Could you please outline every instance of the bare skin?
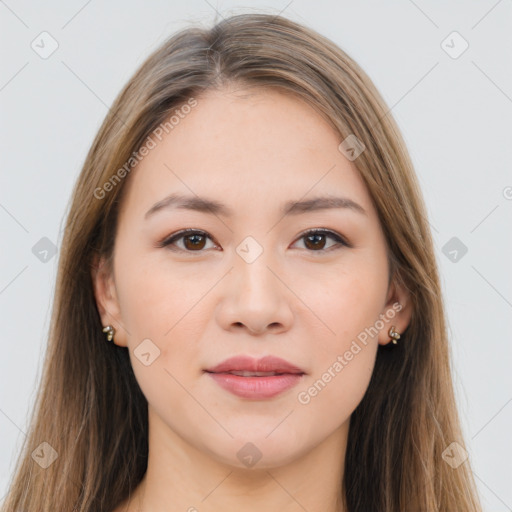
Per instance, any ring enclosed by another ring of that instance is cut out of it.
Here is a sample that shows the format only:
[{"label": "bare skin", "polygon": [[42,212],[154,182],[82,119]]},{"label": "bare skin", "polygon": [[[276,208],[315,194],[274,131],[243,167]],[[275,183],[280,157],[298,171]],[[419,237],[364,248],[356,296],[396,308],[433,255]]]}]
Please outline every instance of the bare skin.
[{"label": "bare skin", "polygon": [[[113,511],[191,512],[279,510],[283,512],[343,512],[340,500],[350,416],[365,394],[373,369],[377,348],[390,342],[389,327],[403,333],[410,320],[411,308],[406,290],[389,282],[386,243],[374,206],[354,165],[338,149],[341,139],[313,108],[294,98],[274,91],[224,90],[198,97],[198,104],[145,158],[134,171],[122,206],[114,256],[114,275],[93,271],[96,298],[103,324],[116,327],[114,343],[129,350],[133,371],[149,403],[149,458],[146,476],[132,496]],[[298,385],[270,399],[243,399],[221,388],[204,370],[239,353],[257,358],[270,354],[283,358],[306,372]],[[145,218],[146,211],[171,193],[212,198],[232,209],[232,216],[174,208],[161,209]],[[347,197],[365,209],[331,208],[284,215],[280,210],[286,201],[307,200],[321,196]],[[333,364],[351,348],[358,335],[384,315],[384,325],[344,364],[342,371],[333,371]],[[161,353],[146,367],[133,351],[147,338]],[[187,234],[168,247],[157,247],[158,242],[187,227],[206,233],[206,239]],[[251,468],[236,454],[250,442],[262,456]],[[350,248],[325,233],[315,240],[306,231],[322,228],[331,230],[350,243]],[[250,264],[237,249],[248,235],[256,242],[242,247],[254,256],[259,246],[263,251]],[[326,384],[316,393],[308,391],[320,378]]]}]

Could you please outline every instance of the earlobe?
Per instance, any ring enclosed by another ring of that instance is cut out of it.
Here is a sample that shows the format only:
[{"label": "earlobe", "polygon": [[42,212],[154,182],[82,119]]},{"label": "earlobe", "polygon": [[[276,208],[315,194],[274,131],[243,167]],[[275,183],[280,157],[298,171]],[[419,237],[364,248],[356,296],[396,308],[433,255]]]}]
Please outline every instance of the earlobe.
[{"label": "earlobe", "polygon": [[386,321],[384,327],[380,330],[378,338],[379,344],[384,345],[391,343],[395,345],[402,343],[406,343],[406,336],[404,334],[410,322],[412,314],[412,306],[410,294],[407,288],[402,284],[396,284],[394,281],[390,286],[383,314]]}]

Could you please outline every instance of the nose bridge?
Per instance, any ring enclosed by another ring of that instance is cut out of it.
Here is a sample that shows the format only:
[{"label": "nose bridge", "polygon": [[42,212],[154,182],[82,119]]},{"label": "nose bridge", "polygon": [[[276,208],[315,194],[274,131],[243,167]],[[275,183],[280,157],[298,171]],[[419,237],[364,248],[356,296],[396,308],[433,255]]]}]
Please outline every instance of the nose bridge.
[{"label": "nose bridge", "polygon": [[[276,259],[272,257],[271,251],[251,237],[247,237],[236,249],[237,254],[235,260],[233,272],[236,274],[236,289],[245,295],[249,292],[257,298],[261,295],[265,295],[265,300],[270,300],[269,293],[273,296],[280,291],[277,288],[277,281],[270,269],[276,266]],[[243,300],[243,297],[238,297]]]},{"label": "nose bridge", "polygon": [[234,259],[227,288],[222,300],[219,319],[227,330],[234,325],[238,326],[243,325],[252,333],[262,332],[270,327],[274,330],[278,325],[281,329],[288,328],[293,316],[286,298],[286,289],[274,273],[279,274],[278,265],[278,258],[274,257],[270,250],[249,237],[236,248],[237,254],[233,255]]}]

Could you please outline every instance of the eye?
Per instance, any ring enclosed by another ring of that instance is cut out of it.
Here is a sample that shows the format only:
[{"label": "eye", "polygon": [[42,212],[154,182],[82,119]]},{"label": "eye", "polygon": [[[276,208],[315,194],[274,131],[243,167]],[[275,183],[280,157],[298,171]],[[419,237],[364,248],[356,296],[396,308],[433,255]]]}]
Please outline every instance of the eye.
[{"label": "eye", "polygon": [[179,241],[183,240],[184,246],[175,245],[177,248],[168,247],[172,250],[180,250],[188,252],[201,252],[205,247],[207,239],[211,239],[211,237],[206,233],[202,231],[193,229],[187,229],[176,233],[165,239],[158,244],[158,247],[166,247],[175,244]]},{"label": "eye", "polygon": [[[156,247],[168,247],[172,250],[179,250],[187,252],[201,252],[206,246],[208,240],[212,241],[212,238],[204,231],[192,229],[185,229],[174,234],[158,243]],[[352,246],[340,235],[334,231],[323,229],[316,229],[305,232],[301,235],[298,240],[304,239],[304,246],[311,252],[324,252],[332,249],[335,245],[350,247]],[[329,238],[337,242],[326,248],[326,239]],[[182,247],[177,243],[183,241]],[[170,247],[174,244],[174,248]]]},{"label": "eye", "polygon": [[309,252],[324,252],[332,249],[336,244],[333,244],[326,248],[326,239],[330,238],[336,242],[339,247],[340,246],[350,247],[350,244],[339,234],[330,230],[322,229],[315,229],[302,234],[298,240],[304,240],[305,247],[311,251]]}]

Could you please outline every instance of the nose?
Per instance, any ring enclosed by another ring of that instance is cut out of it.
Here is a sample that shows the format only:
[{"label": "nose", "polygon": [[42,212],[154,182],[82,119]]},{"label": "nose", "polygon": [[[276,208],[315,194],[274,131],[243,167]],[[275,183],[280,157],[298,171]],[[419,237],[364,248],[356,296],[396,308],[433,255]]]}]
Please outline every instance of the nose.
[{"label": "nose", "polygon": [[223,329],[234,332],[243,331],[255,336],[270,333],[277,334],[289,330],[293,321],[293,314],[290,304],[290,300],[293,295],[286,285],[286,281],[276,268],[275,262],[268,261],[264,253],[255,261],[249,264],[240,258],[235,263],[228,275],[224,280],[221,300],[217,310],[217,320]]}]

